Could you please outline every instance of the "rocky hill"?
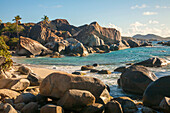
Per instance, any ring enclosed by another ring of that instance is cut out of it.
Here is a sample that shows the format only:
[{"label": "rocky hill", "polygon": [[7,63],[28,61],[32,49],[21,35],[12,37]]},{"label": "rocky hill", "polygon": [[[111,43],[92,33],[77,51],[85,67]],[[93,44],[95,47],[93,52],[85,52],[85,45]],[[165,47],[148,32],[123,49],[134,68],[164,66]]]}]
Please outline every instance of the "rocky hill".
[{"label": "rocky hill", "polygon": [[163,37],[153,34],[149,34],[145,35],[137,34],[138,35],[134,35],[133,38],[137,39],[141,39],[154,40],[169,40],[170,38],[167,38]]}]

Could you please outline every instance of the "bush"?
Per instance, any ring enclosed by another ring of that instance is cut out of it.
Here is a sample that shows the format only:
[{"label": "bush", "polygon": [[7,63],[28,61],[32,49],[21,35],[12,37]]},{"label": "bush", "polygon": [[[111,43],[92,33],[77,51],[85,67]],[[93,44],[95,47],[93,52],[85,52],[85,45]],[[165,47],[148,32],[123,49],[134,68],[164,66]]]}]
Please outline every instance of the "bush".
[{"label": "bush", "polygon": [[0,56],[2,56],[6,58],[6,62],[0,66],[1,71],[2,70],[6,70],[10,68],[12,66],[13,62],[11,58],[11,55],[9,51],[8,52],[9,47],[6,45],[5,41],[4,41],[2,36],[0,36]]},{"label": "bush", "polygon": [[17,38],[13,37],[15,38],[10,38],[10,39],[7,43],[8,46],[10,46],[10,49],[14,50],[16,48],[19,41],[19,38]]}]

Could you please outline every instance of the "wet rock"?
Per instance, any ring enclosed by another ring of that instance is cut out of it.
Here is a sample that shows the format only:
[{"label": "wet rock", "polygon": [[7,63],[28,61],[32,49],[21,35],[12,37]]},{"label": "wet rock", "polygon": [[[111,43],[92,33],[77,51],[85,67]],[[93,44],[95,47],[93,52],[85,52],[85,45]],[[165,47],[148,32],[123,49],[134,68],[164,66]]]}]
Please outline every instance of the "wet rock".
[{"label": "wet rock", "polygon": [[164,98],[165,97],[170,97],[170,90],[167,89],[170,89],[170,76],[165,76],[163,77],[162,77],[151,83],[147,88],[144,93],[143,98],[143,104],[146,106],[154,108],[160,108],[159,106],[161,102]]},{"label": "wet rock", "polygon": [[36,96],[30,93],[22,93],[22,94],[18,96],[15,100],[15,104],[19,103],[23,103],[23,102],[27,104],[27,103],[36,101]]},{"label": "wet rock", "polygon": [[40,94],[45,96],[49,96],[55,98],[62,98],[66,91],[70,90],[68,89],[73,89],[84,90],[88,91],[94,95],[96,99],[96,102],[102,102],[106,103],[110,100],[110,96],[108,90],[107,92],[106,86],[103,82],[96,78],[83,76],[69,74],[64,72],[57,72],[49,75],[43,80],[40,86]]},{"label": "wet rock", "polygon": [[85,75],[85,73],[78,72],[74,72],[71,74],[80,75]]},{"label": "wet rock", "polygon": [[170,111],[170,98],[168,97],[164,97],[160,103],[159,106],[161,110],[162,108],[162,111],[166,112],[164,113],[169,113]]},{"label": "wet rock", "polygon": [[119,72],[123,73],[126,69],[126,67],[124,66],[120,67],[119,67],[114,70],[115,72]]},{"label": "wet rock", "polygon": [[140,46],[139,42],[135,40],[130,39],[127,41],[128,43],[131,48],[138,47]]},{"label": "wet rock", "polygon": [[148,67],[160,67],[168,65],[168,61],[162,58],[154,57],[152,58],[150,58],[144,61],[134,64],[135,65],[142,65]]},{"label": "wet rock", "polygon": [[113,100],[109,102],[105,105],[105,113],[123,113],[123,111],[120,103],[114,100]]},{"label": "wet rock", "polygon": [[30,81],[30,85],[33,86],[38,86],[40,83],[42,79],[39,75],[37,75],[34,73],[29,73],[28,77],[26,78]]},{"label": "wet rock", "polygon": [[92,73],[99,72],[99,70],[95,69],[91,69],[90,72]]},{"label": "wet rock", "polygon": [[137,111],[138,110],[136,105],[133,100],[128,97],[117,97],[119,98],[114,98],[114,100],[118,101],[120,103],[124,113],[133,113]]},{"label": "wet rock", "polygon": [[99,73],[97,74],[110,74],[112,73],[108,70],[102,70],[97,72]]},{"label": "wet rock", "polygon": [[100,65],[96,63],[92,65],[95,67],[98,67]]},{"label": "wet rock", "polygon": [[60,54],[57,52],[54,53],[49,57],[54,58],[61,58]]},{"label": "wet rock", "polygon": [[29,67],[25,66],[20,66],[18,69],[18,71],[22,74],[28,75],[28,74],[32,72],[32,71]]},{"label": "wet rock", "polygon": [[104,108],[103,104],[95,103],[91,105],[84,108],[79,112],[81,113],[103,113],[104,112]]},{"label": "wet rock", "polygon": [[85,65],[87,66],[82,66],[81,69],[83,71],[90,70],[94,68],[94,67],[90,65]]},{"label": "wet rock", "polygon": [[40,113],[64,113],[64,111],[62,107],[61,106],[57,106],[52,104],[48,104],[44,106],[43,106],[40,111]]},{"label": "wet rock", "polygon": [[146,67],[142,66],[135,65],[133,66],[132,66],[126,69],[126,71],[121,74],[120,79],[120,85],[125,92],[127,92],[135,94],[143,95],[143,94],[145,90],[149,84],[157,79],[156,75],[147,69]]},{"label": "wet rock", "polygon": [[95,98],[89,91],[81,90],[71,89],[66,92],[65,93],[63,97],[61,97],[61,98],[57,103],[57,105],[61,106],[65,109],[70,110],[74,110],[79,111],[84,107],[91,105],[95,103]]},{"label": "wet rock", "polygon": [[38,113],[38,104],[35,102],[29,102],[31,103],[26,104],[21,110],[22,113]]}]

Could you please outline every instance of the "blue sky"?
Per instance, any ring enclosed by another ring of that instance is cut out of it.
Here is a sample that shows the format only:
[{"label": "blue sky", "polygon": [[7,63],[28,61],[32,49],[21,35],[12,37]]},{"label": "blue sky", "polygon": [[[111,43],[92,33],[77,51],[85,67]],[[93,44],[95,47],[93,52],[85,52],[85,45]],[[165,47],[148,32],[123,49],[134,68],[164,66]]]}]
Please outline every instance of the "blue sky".
[{"label": "blue sky", "polygon": [[0,0],[1,5],[0,10],[0,19],[4,22],[11,21],[16,15],[20,15],[22,18],[21,22],[39,22],[44,15],[46,15],[52,20],[59,18],[66,19],[70,22],[68,23],[78,26],[85,24],[89,24],[94,21],[97,21],[101,26],[108,27],[113,27],[121,31],[123,36],[132,36],[136,34],[145,34],[152,33],[166,37],[170,37],[170,0]]}]

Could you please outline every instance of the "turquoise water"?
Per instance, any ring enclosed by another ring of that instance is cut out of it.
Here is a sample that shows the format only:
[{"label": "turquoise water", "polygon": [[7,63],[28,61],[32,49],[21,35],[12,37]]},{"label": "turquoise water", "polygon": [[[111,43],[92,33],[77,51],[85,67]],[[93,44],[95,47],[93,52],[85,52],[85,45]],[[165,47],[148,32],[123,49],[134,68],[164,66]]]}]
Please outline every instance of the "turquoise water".
[{"label": "turquoise water", "polygon": [[[124,93],[121,89],[117,87],[117,80],[120,76],[121,73],[117,73],[113,70],[120,66],[125,66],[127,62],[128,63],[134,63],[145,60],[147,59],[155,56],[163,58],[170,60],[170,47],[166,46],[155,45],[154,47],[145,47],[131,48],[124,50],[114,51],[110,53],[100,54],[90,54],[89,56],[85,57],[73,57],[53,58],[47,58],[43,57],[31,58],[18,58],[20,59],[14,58],[14,60],[18,63],[31,64],[40,65],[44,65],[44,67],[57,70],[58,71],[64,71],[70,73],[74,72],[75,71],[80,71],[81,66],[84,65],[91,65],[97,62],[100,66],[96,68],[99,69],[105,69],[109,70],[113,73],[109,75],[100,75],[95,73],[91,73],[88,71],[84,71],[85,74],[86,72],[86,76],[90,76],[98,78],[104,82],[104,83],[109,85],[111,89],[111,94],[113,97],[122,96],[129,96],[129,94]],[[158,77],[170,75],[170,66],[165,66],[167,67],[157,68],[149,68],[149,70],[153,71]]]}]

